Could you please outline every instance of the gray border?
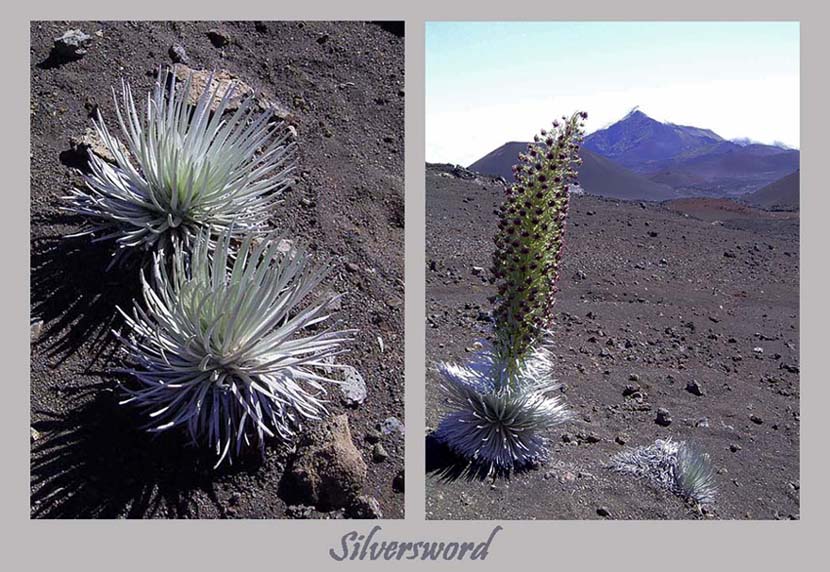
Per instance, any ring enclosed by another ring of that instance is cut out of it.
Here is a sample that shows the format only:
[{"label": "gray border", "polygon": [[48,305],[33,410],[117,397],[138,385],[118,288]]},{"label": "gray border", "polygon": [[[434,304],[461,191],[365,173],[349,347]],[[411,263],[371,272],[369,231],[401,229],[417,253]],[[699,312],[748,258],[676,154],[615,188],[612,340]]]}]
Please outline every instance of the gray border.
[{"label": "gray border", "polygon": [[[826,11],[814,1],[741,1],[705,0],[669,5],[663,0],[635,0],[607,5],[526,0],[520,4],[428,0],[396,6],[387,1],[317,2],[247,6],[207,0],[185,4],[148,0],[125,7],[108,2],[42,0],[39,5],[13,4],[4,29],[3,151],[7,216],[2,227],[6,280],[2,283],[4,356],[13,357],[4,377],[2,444],[6,469],[2,475],[3,560],[14,569],[153,570],[276,569],[317,569],[335,564],[327,554],[344,533],[355,529],[366,534],[373,523],[353,521],[207,521],[193,522],[29,521],[28,485],[28,334],[24,329],[28,315],[28,147],[29,56],[28,51],[29,19],[68,18],[227,19],[407,19],[407,78],[406,332],[407,478],[406,520],[384,522],[384,538],[425,539],[485,539],[494,523],[423,521],[423,420],[424,378],[423,256],[424,233],[423,20],[485,19],[496,20],[635,20],[642,19],[711,20],[735,19],[800,20],[802,49],[801,130],[802,165],[801,288],[802,469],[800,522],[506,522],[485,562],[455,564],[460,568],[500,569],[540,564],[548,569],[699,569],[810,569],[817,561],[823,514],[827,514],[827,488],[822,482],[828,470],[821,430],[821,407],[830,400],[828,383],[818,376],[828,304],[820,298],[827,285],[825,213],[830,212],[823,166],[827,143],[828,112],[821,102],[830,101],[824,54],[829,52]],[[340,567],[355,568],[361,564],[345,561]],[[404,562],[395,565],[411,568],[420,564]]]}]

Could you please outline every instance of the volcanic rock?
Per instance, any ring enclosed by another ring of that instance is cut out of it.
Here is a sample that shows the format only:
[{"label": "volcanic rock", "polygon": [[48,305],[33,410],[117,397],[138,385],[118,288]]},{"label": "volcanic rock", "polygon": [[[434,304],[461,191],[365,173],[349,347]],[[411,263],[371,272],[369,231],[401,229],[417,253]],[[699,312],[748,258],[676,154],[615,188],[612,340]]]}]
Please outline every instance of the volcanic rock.
[{"label": "volcanic rock", "polygon": [[54,52],[58,57],[66,59],[78,59],[82,57],[87,53],[87,48],[92,44],[92,37],[78,29],[71,29],[66,31],[63,35],[54,39]]},{"label": "volcanic rock", "polygon": [[366,481],[367,467],[352,439],[347,416],[343,414],[329,419],[302,433],[289,474],[303,500],[323,510],[331,510],[346,507],[358,496]]}]

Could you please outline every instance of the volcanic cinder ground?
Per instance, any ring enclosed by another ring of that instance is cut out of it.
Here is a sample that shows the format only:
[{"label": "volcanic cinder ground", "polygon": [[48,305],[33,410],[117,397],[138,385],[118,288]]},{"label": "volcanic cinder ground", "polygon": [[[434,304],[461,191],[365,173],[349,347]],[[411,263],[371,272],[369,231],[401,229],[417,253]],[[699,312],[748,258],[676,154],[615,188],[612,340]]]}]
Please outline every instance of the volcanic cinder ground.
[{"label": "volcanic cinder ground", "polygon": [[[462,464],[427,436],[427,517],[433,519],[685,519],[689,518],[778,519],[799,518],[799,222],[797,213],[769,213],[718,200],[694,199],[661,204],[616,201],[587,196],[573,196],[552,343],[564,399],[575,414],[575,420],[549,432],[551,459],[547,464],[504,478],[458,478]],[[427,433],[436,428],[444,410],[434,365],[439,360],[464,361],[488,330],[489,297],[496,291],[487,281],[496,219],[492,209],[502,200],[502,184],[491,177],[466,178],[469,174],[441,165],[426,166],[426,271]],[[664,437],[687,441],[711,456],[719,491],[715,504],[701,512],[673,495],[608,469],[609,458],[624,448],[649,444]],[[668,409],[672,422],[667,427],[655,423],[657,408]],[[695,381],[703,396],[689,391]]]},{"label": "volcanic cinder ground", "polygon": [[[389,416],[404,421],[403,334],[403,170],[404,42],[402,26],[369,23],[285,22],[194,23],[158,22],[32,22],[31,27],[31,296],[33,320],[43,320],[39,335],[33,335],[31,359],[32,517],[90,517],[283,518],[292,512],[287,507],[301,503],[282,482],[290,451],[272,443],[263,463],[256,454],[231,467],[212,471],[213,455],[186,446],[174,434],[154,439],[137,429],[137,420],[118,401],[113,377],[107,373],[114,360],[111,328],[118,327],[115,306],[127,307],[139,291],[137,273],[105,269],[110,253],[107,245],[91,246],[88,239],[68,240],[60,237],[78,230],[83,222],[60,212],[61,197],[83,182],[75,170],[85,166],[85,158],[71,150],[69,137],[83,135],[97,106],[116,132],[111,90],[124,77],[137,95],[150,91],[160,65],[172,63],[167,51],[174,42],[186,48],[190,68],[228,70],[291,112],[290,121],[297,129],[300,154],[296,185],[284,194],[284,202],[270,222],[285,238],[306,240],[318,258],[335,266],[323,289],[344,294],[340,310],[332,317],[343,326],[360,329],[355,343],[342,361],[355,366],[366,381],[369,396],[361,406],[345,408],[336,386],[329,393],[332,413],[348,413],[353,438],[370,470],[363,494],[377,498],[384,518],[403,517],[403,496],[392,484],[403,468],[403,436],[384,436],[387,459],[375,463],[364,435]],[[53,39],[76,27],[92,36],[92,45],[80,60],[65,62],[50,56]],[[218,48],[207,32],[218,28],[228,41]],[[340,514],[303,511],[299,513],[317,517],[336,517]]]}]

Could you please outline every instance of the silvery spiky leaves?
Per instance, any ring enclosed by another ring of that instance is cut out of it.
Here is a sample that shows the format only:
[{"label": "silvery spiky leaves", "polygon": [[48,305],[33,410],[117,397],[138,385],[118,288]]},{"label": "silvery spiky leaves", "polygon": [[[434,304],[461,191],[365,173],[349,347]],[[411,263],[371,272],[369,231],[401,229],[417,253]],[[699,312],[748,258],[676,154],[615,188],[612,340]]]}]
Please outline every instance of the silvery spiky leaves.
[{"label": "silvery spiky leaves", "polygon": [[546,441],[541,432],[569,420],[570,415],[558,394],[559,387],[551,377],[552,366],[548,351],[539,347],[526,359],[513,385],[505,383],[506,365],[493,353],[492,348],[485,348],[464,365],[444,363],[439,365],[442,383],[451,411],[440,423],[435,436],[460,456],[492,469],[510,470],[545,460],[547,456]]},{"label": "silvery spiky leaves", "polygon": [[552,131],[542,130],[519,158],[519,164],[514,167],[514,184],[505,190],[506,197],[498,211],[499,219],[492,273],[498,284],[498,302],[494,314],[496,325],[496,351],[509,369],[519,368],[523,359],[551,326],[569,199],[569,186],[576,182],[577,175],[576,166],[580,164],[579,151],[586,113],[579,112],[554,122]]},{"label": "silvery spiky leaves", "polygon": [[689,501],[702,505],[713,503],[717,492],[715,481],[715,473],[708,455],[701,452],[684,442],[677,442],[667,439],[657,441],[652,445],[629,449],[619,453],[611,459],[611,466],[614,470],[644,479]]},{"label": "silvery spiky leaves", "polygon": [[155,254],[152,283],[142,274],[144,305],[135,304],[131,316],[123,311],[130,333],[118,336],[125,345],[129,369],[123,370],[135,379],[135,386],[123,384],[128,397],[123,403],[132,403],[149,414],[151,432],[185,427],[195,443],[211,446],[219,457],[217,465],[253,443],[262,446],[267,436],[289,441],[306,420],[320,418],[324,413],[324,385],[335,380],[326,377],[333,367],[332,357],[340,353],[354,332],[320,329],[332,300],[309,304],[307,299],[327,272],[310,261],[310,254],[299,248],[285,253],[279,241],[267,240],[256,243],[251,237],[245,238],[237,249],[232,246],[233,229],[212,240],[206,230],[197,235],[191,255],[177,248],[167,264],[162,253]]},{"label": "silvery spiky leaves", "polygon": [[73,190],[66,208],[85,217],[89,224],[79,235],[95,234],[95,240],[115,240],[119,255],[140,250],[171,252],[171,245],[180,243],[187,249],[204,227],[218,231],[232,229],[236,237],[264,230],[278,196],[291,182],[290,175],[295,163],[295,145],[285,124],[273,121],[269,111],[257,111],[253,98],[246,98],[232,113],[229,109],[236,87],[223,88],[218,82],[208,81],[195,107],[187,104],[187,97],[192,88],[192,75],[178,86],[174,73],[162,68],[141,114],[129,86],[123,80],[120,97],[113,91],[121,138],[112,135],[99,112],[95,125],[96,132],[115,160],[113,165],[90,153],[90,174],[86,176],[86,188]]}]

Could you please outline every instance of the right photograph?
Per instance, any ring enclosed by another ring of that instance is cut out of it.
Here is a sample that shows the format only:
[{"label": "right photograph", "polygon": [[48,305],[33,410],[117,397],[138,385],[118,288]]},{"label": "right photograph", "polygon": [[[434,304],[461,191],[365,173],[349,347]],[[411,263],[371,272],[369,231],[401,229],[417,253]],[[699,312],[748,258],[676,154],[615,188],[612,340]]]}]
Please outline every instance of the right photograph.
[{"label": "right photograph", "polygon": [[789,22],[430,22],[426,23],[426,516],[430,519],[630,519],[639,520],[720,519],[799,520],[799,268],[799,23]]}]

